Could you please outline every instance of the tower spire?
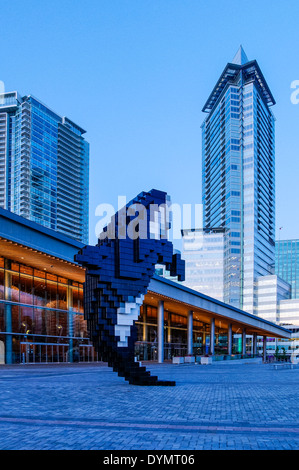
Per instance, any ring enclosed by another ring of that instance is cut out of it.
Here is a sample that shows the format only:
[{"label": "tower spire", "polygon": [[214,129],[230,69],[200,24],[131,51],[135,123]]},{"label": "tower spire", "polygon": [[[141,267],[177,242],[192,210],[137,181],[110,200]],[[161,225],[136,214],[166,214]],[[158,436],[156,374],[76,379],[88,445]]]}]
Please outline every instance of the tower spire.
[{"label": "tower spire", "polygon": [[249,61],[245,52],[241,44],[237,52],[232,61],[233,64],[242,65],[247,64],[245,63],[249,62]]}]

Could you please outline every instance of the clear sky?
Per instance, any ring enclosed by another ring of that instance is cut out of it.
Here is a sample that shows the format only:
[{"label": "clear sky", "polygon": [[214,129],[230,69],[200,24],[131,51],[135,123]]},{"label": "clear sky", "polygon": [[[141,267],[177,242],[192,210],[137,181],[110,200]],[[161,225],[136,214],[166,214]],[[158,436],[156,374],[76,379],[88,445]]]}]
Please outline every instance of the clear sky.
[{"label": "clear sky", "polygon": [[299,238],[298,204],[299,200],[298,162],[299,136],[299,106],[291,103],[291,82],[299,79],[299,39],[298,28],[299,0],[46,0],[0,0],[0,23],[1,45],[0,79],[5,83],[6,91],[18,90],[22,94],[32,94],[61,115],[66,115],[88,131],[86,137],[90,144],[90,242],[95,244],[95,208],[102,203],[109,203],[117,207],[117,195],[126,195],[129,200],[141,191],[153,188],[167,191],[175,203],[197,204],[201,202],[201,125],[205,117],[201,109],[227,62],[232,60],[241,43],[249,59],[257,60],[277,102],[272,109],[276,117],[276,219],[281,238]]}]

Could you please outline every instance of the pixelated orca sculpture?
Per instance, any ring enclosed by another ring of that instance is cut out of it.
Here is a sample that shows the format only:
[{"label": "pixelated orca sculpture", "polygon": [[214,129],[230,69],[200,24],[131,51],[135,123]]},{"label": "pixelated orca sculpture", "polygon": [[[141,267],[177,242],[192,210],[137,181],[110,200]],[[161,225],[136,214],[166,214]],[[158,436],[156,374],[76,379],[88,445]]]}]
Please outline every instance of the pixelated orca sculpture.
[{"label": "pixelated orca sculpture", "polygon": [[172,244],[167,238],[167,233],[170,228],[168,217],[170,200],[166,193],[154,189],[149,192],[143,192],[116,213],[100,235],[96,246],[85,246],[75,257],[75,261],[86,268],[86,276],[84,286],[84,313],[91,339],[101,360],[105,361],[120,376],[125,378],[130,384],[139,385],[175,385],[174,381],[163,381],[159,380],[137,362],[134,357],[134,344],[137,339],[137,328],[134,323],[138,318],[142,303],[151,279],[155,272],[155,266],[162,263],[172,276],[178,276],[178,280],[185,280],[185,263],[178,253],[174,253]]}]

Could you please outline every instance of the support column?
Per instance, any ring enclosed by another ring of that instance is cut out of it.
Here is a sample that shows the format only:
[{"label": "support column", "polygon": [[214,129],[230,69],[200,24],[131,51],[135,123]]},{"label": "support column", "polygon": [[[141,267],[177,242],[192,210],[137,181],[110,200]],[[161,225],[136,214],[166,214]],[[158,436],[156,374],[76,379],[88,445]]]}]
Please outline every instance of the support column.
[{"label": "support column", "polygon": [[172,341],[171,326],[171,314],[172,313],[168,312],[168,318],[167,335],[167,341],[170,345]]},{"label": "support column", "polygon": [[143,342],[145,343],[143,346],[143,358],[145,361],[148,360],[148,343],[147,345],[148,337],[147,316],[147,305],[143,304]]},{"label": "support column", "polygon": [[187,322],[187,334],[188,332],[187,353],[189,355],[193,355],[193,312],[191,309],[188,313]]},{"label": "support column", "polygon": [[202,354],[205,355],[208,351],[207,352],[206,336],[206,326],[204,323],[203,330],[203,340],[202,338],[203,349]]},{"label": "support column", "polygon": [[257,333],[254,333],[253,336],[253,354],[254,356],[257,355]]},{"label": "support column", "polygon": [[246,330],[247,329],[243,328],[242,333],[242,355],[245,355],[246,353]]},{"label": "support column", "polygon": [[164,301],[159,301],[158,303],[157,316],[158,316],[157,320],[157,329],[158,349],[158,363],[163,363],[164,361]]},{"label": "support column", "polygon": [[211,319],[210,328],[210,354],[213,355],[214,355],[215,349],[215,318],[213,318]]},{"label": "support column", "polygon": [[229,324],[228,329],[228,355],[232,355],[232,324]]},{"label": "support column", "polygon": [[67,294],[67,298],[68,318],[68,326],[69,346],[69,362],[73,364],[73,335],[74,337],[73,330],[73,314],[74,316],[73,309],[73,291],[71,287],[71,282],[72,281],[68,280]]},{"label": "support column", "polygon": [[145,305],[143,305],[143,341],[146,342],[147,340],[147,310],[147,306]]},{"label": "support column", "polygon": [[263,336],[263,362],[266,362],[266,351],[267,341],[267,337],[265,336]]},{"label": "support column", "polygon": [[[12,353],[12,334],[9,333],[12,333],[12,305],[9,303],[5,303],[5,331],[7,334],[5,336],[5,364],[13,364]],[[11,264],[10,260],[5,259],[5,277],[4,281],[5,283],[5,287],[4,296],[5,300],[9,302],[11,299],[11,274],[7,270],[11,268]]]}]

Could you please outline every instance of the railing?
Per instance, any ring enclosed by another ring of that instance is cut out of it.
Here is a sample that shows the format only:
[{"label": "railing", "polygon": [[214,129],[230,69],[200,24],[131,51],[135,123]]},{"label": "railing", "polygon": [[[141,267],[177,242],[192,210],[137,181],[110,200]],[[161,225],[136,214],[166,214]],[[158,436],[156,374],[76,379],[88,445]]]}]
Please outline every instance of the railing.
[{"label": "railing", "polygon": [[[158,361],[158,342],[149,342],[139,341],[135,343],[135,355],[139,361]],[[172,358],[178,356],[183,357],[189,354],[188,353],[187,344],[181,343],[164,343],[164,360],[172,360]],[[261,354],[252,354],[248,352],[244,354],[239,353],[234,350],[232,355],[228,356],[225,350],[227,348],[219,348],[219,350],[215,350],[213,357],[213,361],[231,360],[252,358],[261,357]],[[204,347],[197,347],[196,345],[193,349],[193,355],[196,357],[205,355],[206,351]]]},{"label": "railing", "polygon": [[213,357],[213,361],[232,360],[244,359],[248,359],[261,357],[263,357],[258,354],[249,354],[251,353],[242,354],[236,353],[238,354],[226,355],[214,355]]},{"label": "railing", "polygon": [[[158,342],[144,342],[140,341],[135,343],[135,354],[138,360],[143,361],[156,361],[158,358]],[[183,356],[187,355],[187,344],[177,343],[164,343],[164,360],[170,360],[176,356]]]}]

